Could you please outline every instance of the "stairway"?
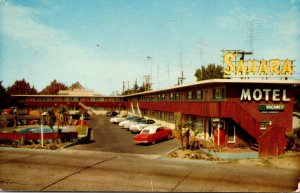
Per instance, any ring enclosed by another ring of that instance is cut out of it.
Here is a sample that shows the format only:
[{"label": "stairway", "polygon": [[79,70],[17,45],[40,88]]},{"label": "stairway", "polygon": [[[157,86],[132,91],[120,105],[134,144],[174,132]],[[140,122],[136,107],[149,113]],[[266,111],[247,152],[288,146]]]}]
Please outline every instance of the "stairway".
[{"label": "stairway", "polygon": [[85,110],[90,111],[94,116],[96,114],[92,108],[83,104],[84,103],[79,102],[79,105],[85,109]]},{"label": "stairway", "polygon": [[250,149],[257,151],[259,151],[259,143],[257,142],[253,143],[255,144],[251,144]]},{"label": "stairway", "polygon": [[260,136],[260,129],[259,122],[247,112],[247,111],[237,104],[233,102],[228,102],[226,103],[221,103],[221,117],[224,118],[230,118],[236,123],[241,126],[244,130],[256,140],[258,141]]}]

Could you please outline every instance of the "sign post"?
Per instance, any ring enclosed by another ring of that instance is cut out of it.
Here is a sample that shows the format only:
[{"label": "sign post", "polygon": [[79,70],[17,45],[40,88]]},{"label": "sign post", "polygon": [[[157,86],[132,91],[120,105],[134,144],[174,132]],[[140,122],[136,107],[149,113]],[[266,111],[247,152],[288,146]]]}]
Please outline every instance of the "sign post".
[{"label": "sign post", "polygon": [[42,113],[41,118],[41,147],[43,147],[44,140],[44,136],[43,131],[44,130],[43,127],[44,120],[44,116]]},{"label": "sign post", "polygon": [[44,116],[48,115],[47,114],[47,112],[43,112],[45,113],[42,113],[41,118],[41,147],[43,147],[44,141],[44,130],[43,126],[44,122]]}]

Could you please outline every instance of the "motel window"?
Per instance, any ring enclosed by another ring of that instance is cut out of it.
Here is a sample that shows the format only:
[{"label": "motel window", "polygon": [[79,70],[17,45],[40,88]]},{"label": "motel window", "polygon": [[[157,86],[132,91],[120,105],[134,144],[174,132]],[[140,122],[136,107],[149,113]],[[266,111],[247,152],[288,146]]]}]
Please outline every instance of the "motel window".
[{"label": "motel window", "polygon": [[198,117],[193,117],[192,121],[193,121],[195,129],[196,129],[200,132],[204,132],[204,118]]},{"label": "motel window", "polygon": [[156,118],[157,120],[158,116],[158,112],[157,111],[153,111],[152,114],[152,116]]},{"label": "motel window", "polygon": [[191,116],[187,116],[187,121],[191,121],[193,124],[195,132],[196,131],[200,132],[204,132],[204,118],[200,117]]},{"label": "motel window", "polygon": [[169,113],[169,121],[170,123],[174,123],[174,113]]},{"label": "motel window", "polygon": [[165,94],[162,94],[161,96],[161,100],[164,101],[165,99]]},{"label": "motel window", "polygon": [[161,119],[164,120],[165,120],[165,112],[161,112]]},{"label": "motel window", "polygon": [[174,100],[174,93],[170,93],[170,100]]},{"label": "motel window", "polygon": [[197,90],[196,93],[196,98],[195,96],[196,100],[203,100],[203,90]]},{"label": "motel window", "polygon": [[178,100],[176,101],[180,100],[180,93],[176,93],[175,96],[175,100]]},{"label": "motel window", "polygon": [[193,93],[194,92],[191,91],[187,92],[187,100],[193,100]]},{"label": "motel window", "polygon": [[225,99],[225,88],[214,88],[212,91],[213,100],[220,100]]},{"label": "motel window", "polygon": [[157,119],[161,120],[161,112],[159,111],[156,112],[156,117]]},{"label": "motel window", "polygon": [[151,95],[151,101],[155,101],[155,95]]}]

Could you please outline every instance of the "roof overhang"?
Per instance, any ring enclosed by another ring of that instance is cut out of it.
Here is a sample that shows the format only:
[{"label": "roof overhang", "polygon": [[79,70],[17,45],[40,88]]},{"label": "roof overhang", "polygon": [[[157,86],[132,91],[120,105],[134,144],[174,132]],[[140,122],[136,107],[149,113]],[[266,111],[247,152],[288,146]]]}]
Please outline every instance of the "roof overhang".
[{"label": "roof overhang", "polygon": [[211,80],[206,80],[185,84],[175,86],[162,89],[155,90],[138,93],[127,95],[125,95],[126,97],[131,96],[141,95],[155,93],[165,91],[169,91],[182,88],[186,88],[191,87],[198,86],[202,85],[203,86],[215,84],[268,84],[287,85],[291,85],[293,86],[300,85],[300,80],[266,80],[248,79],[209,79]]}]

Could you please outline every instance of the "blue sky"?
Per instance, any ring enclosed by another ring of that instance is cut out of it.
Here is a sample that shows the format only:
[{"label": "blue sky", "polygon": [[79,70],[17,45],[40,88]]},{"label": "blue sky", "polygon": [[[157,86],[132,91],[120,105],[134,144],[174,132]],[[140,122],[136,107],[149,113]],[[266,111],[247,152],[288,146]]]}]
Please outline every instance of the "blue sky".
[{"label": "blue sky", "polygon": [[194,72],[201,64],[206,65],[210,63],[221,64],[222,49],[231,49],[250,50],[250,22],[254,22],[253,31],[253,43],[254,59],[292,59],[297,61],[293,79],[300,79],[300,0],[209,0],[61,0],[57,1],[35,0],[0,0],[0,78],[5,86],[10,86],[17,80],[25,79],[39,91],[48,85],[55,79],[69,86],[78,80],[84,87],[109,96],[113,91],[122,91],[122,81],[129,82],[131,88],[137,78],[138,85],[142,84],[144,75],[151,74],[154,89],[175,85],[182,68],[186,78],[185,83],[195,82]]}]

